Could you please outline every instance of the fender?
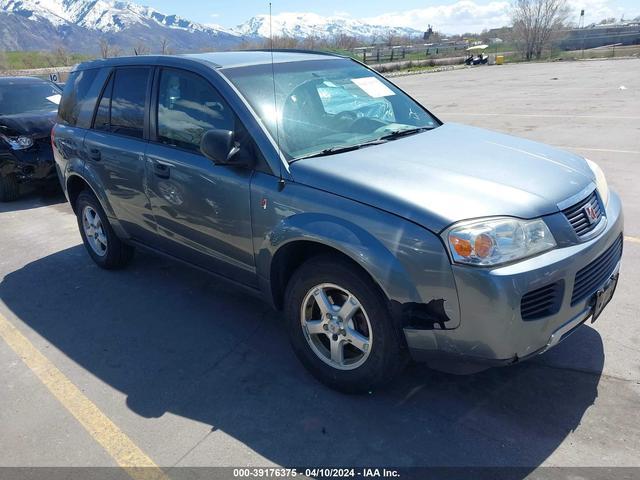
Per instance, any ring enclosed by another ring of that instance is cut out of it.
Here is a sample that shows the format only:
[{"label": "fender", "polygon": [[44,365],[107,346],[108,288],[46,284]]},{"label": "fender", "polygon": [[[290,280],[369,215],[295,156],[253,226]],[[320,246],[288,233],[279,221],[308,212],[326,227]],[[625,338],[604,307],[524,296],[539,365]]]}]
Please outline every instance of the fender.
[{"label": "fender", "polygon": [[264,240],[258,252],[256,263],[258,274],[262,279],[269,279],[273,260],[280,249],[296,241],[311,241],[332,248],[347,256],[362,267],[374,280],[390,300],[402,303],[419,302],[420,298],[415,287],[409,280],[409,276],[397,258],[377,239],[361,227],[342,218],[322,213],[299,213],[281,220]]}]

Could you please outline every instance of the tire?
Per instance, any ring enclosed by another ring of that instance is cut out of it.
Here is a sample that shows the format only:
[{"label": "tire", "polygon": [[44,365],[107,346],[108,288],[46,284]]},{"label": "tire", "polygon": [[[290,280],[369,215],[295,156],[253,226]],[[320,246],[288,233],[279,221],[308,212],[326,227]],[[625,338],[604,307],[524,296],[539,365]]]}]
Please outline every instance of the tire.
[{"label": "tire", "polygon": [[103,209],[94,194],[88,190],[84,190],[79,195],[76,202],[76,210],[79,229],[84,244],[89,254],[96,264],[102,268],[110,270],[124,268],[133,259],[134,248],[120,240],[113,230]]},{"label": "tire", "polygon": [[[407,363],[407,354],[400,326],[393,320],[383,293],[365,273],[336,256],[325,255],[311,258],[295,271],[287,286],[284,303],[287,327],[293,349],[304,366],[322,383],[344,393],[365,393],[389,383]],[[330,305],[319,308],[323,298],[329,299]],[[349,309],[356,312],[351,318],[347,313]],[[345,300],[353,296],[356,303]]]},{"label": "tire", "polygon": [[15,175],[0,175],[0,202],[8,202],[16,200],[19,196],[19,184]]}]

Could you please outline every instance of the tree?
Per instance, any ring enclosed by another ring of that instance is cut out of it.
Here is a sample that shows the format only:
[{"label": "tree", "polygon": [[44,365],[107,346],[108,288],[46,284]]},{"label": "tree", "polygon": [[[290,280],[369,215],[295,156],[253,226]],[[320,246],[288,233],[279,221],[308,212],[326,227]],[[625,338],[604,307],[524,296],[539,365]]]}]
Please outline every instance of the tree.
[{"label": "tree", "polygon": [[63,45],[59,44],[55,49],[55,50],[46,56],[48,62],[50,67],[65,66],[71,65],[73,61],[72,55]]},{"label": "tree", "polygon": [[109,41],[105,38],[101,38],[99,42],[100,51],[101,55],[101,58],[105,59],[109,57],[109,53],[110,47]]},{"label": "tree", "polygon": [[138,56],[139,55],[144,55],[148,54],[150,50],[148,46],[142,41],[141,40],[137,42],[136,43],[133,48],[134,55]]},{"label": "tree", "polygon": [[105,37],[100,39],[99,43],[101,58],[105,59],[111,57],[115,57],[119,55],[121,51],[119,48],[112,45],[109,39]]},{"label": "tree", "polygon": [[355,37],[351,35],[344,33],[338,33],[334,38],[335,47],[346,50],[351,50],[356,47],[360,44],[359,40]]},{"label": "tree", "polygon": [[171,52],[169,46],[169,42],[167,38],[163,38],[161,42],[161,54],[163,55],[167,55],[171,54]]},{"label": "tree", "polygon": [[384,35],[384,39],[385,43],[389,46],[393,46],[398,43],[398,37],[394,29],[390,29],[386,31]]},{"label": "tree", "polygon": [[548,46],[553,34],[561,30],[569,15],[569,8],[566,0],[512,0],[511,13],[515,40],[525,60],[540,59],[544,48]]}]

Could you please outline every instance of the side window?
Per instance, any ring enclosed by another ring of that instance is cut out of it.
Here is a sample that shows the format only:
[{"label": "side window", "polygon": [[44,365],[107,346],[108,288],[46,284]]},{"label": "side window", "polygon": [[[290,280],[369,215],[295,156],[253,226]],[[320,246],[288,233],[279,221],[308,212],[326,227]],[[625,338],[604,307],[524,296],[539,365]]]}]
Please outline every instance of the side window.
[{"label": "side window", "polygon": [[114,74],[112,74],[105,88],[96,113],[94,124],[94,128],[100,130],[109,130],[110,126],[111,97],[113,88],[114,78]]},{"label": "side window", "polygon": [[235,116],[220,94],[203,78],[195,74],[181,70],[163,69],[161,73],[158,94],[157,119],[157,135],[159,142],[199,152],[200,141],[205,131],[212,129],[221,129],[234,130],[235,122]]},{"label": "side window", "polygon": [[112,75],[104,91],[99,103],[93,128],[132,137],[143,138],[144,114],[145,104],[150,73],[150,69],[145,67],[119,68]]},{"label": "side window", "polygon": [[63,96],[58,111],[58,117],[60,122],[71,126],[76,126],[80,112],[84,104],[88,92],[100,69],[90,69],[73,72],[69,77],[65,85]]}]

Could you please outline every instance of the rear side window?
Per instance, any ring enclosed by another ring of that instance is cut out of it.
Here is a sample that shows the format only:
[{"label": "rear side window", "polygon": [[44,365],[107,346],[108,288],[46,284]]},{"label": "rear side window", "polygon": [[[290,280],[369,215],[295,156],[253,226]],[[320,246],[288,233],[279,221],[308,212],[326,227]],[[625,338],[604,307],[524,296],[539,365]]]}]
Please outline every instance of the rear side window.
[{"label": "rear side window", "polygon": [[100,130],[108,130],[110,126],[111,97],[113,88],[114,79],[114,75],[112,74],[105,88],[96,113],[96,117],[94,123],[94,128]]},{"label": "rear side window", "polygon": [[151,69],[144,67],[118,69],[113,73],[105,88],[99,103],[93,128],[136,138],[143,138],[145,105]]},{"label": "rear side window", "polygon": [[95,78],[99,71],[98,69],[92,69],[88,70],[84,70],[71,73],[66,83],[64,91],[58,112],[58,119],[60,123],[72,126],[76,126],[78,122],[78,118],[83,107],[87,106],[86,103],[88,99],[87,95]]}]

